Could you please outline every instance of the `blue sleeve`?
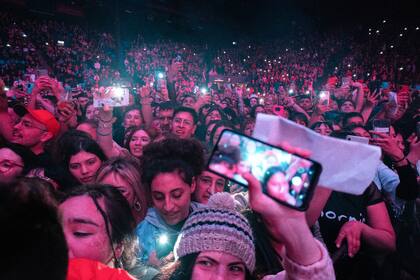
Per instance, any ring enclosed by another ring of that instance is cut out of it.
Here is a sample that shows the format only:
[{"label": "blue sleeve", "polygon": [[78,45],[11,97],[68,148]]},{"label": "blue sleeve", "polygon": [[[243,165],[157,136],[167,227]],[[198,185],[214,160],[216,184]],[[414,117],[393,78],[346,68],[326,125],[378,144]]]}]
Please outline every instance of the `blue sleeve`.
[{"label": "blue sleeve", "polygon": [[146,221],[141,222],[136,229],[136,234],[138,238],[139,242],[139,252],[137,256],[138,260],[144,263],[147,263],[149,256],[152,252],[156,250],[156,237],[159,233],[159,229],[148,222]]}]

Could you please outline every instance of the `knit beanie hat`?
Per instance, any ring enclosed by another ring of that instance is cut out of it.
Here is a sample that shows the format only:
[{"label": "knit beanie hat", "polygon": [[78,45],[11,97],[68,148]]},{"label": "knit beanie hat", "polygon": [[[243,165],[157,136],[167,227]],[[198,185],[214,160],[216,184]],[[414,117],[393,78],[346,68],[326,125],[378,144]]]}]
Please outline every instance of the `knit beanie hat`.
[{"label": "knit beanie hat", "polygon": [[221,192],[215,194],[210,197],[207,207],[199,208],[194,211],[188,218],[185,223],[178,238],[174,251],[176,259],[191,254],[206,251],[215,251],[228,253],[242,260],[250,272],[254,271],[256,258],[252,232],[250,225],[245,217],[235,210],[235,204],[234,200],[229,193]]}]

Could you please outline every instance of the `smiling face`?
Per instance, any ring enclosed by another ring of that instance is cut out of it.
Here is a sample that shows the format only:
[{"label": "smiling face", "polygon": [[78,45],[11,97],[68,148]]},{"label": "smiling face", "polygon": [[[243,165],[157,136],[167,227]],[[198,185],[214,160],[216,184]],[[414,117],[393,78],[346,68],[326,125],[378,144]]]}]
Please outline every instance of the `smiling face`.
[{"label": "smiling face", "polygon": [[94,183],[95,179],[97,170],[99,169],[102,163],[98,156],[94,154],[85,151],[81,151],[71,157],[69,163],[69,170],[72,175],[82,184]]},{"label": "smiling face", "polygon": [[240,280],[244,280],[246,277],[246,267],[243,261],[237,257],[224,252],[212,251],[204,251],[198,255],[194,265],[191,280],[202,280],[219,279]]},{"label": "smiling face", "polygon": [[195,190],[195,184],[194,180],[191,186],[184,181],[177,171],[169,173],[160,173],[154,178],[151,184],[151,188],[152,200],[155,208],[168,225],[174,225],[179,223],[187,218],[189,214],[189,210],[191,202],[191,195]]},{"label": "smiling face", "polygon": [[192,137],[195,132],[196,126],[194,123],[194,119],[192,115],[190,113],[186,112],[178,112],[174,117],[172,124],[172,132],[180,138],[183,139],[188,139]]},{"label": "smiling face", "polygon": [[133,134],[131,139],[129,143],[129,149],[131,154],[136,157],[140,157],[142,155],[144,146],[145,146],[151,142],[151,139],[147,132],[143,130],[138,130]]},{"label": "smiling face", "polygon": [[[69,258],[84,258],[97,261],[106,264],[111,264],[113,257],[110,240],[106,232],[105,221],[90,196],[85,195],[73,197],[65,201],[58,207],[61,215],[64,234],[67,242]],[[99,205],[106,211],[103,200],[98,200]]]}]

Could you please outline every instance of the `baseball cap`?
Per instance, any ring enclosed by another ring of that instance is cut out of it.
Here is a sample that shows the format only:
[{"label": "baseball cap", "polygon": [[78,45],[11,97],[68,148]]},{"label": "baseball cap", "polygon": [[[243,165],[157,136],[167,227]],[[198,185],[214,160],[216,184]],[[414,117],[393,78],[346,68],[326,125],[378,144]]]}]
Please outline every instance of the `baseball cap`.
[{"label": "baseball cap", "polygon": [[52,133],[54,137],[58,135],[60,130],[60,125],[58,121],[56,119],[53,114],[46,110],[40,109],[28,109],[24,106],[20,104],[13,107],[14,112],[19,116],[22,117],[27,114],[29,114],[36,120],[46,126],[47,130],[48,131]]}]

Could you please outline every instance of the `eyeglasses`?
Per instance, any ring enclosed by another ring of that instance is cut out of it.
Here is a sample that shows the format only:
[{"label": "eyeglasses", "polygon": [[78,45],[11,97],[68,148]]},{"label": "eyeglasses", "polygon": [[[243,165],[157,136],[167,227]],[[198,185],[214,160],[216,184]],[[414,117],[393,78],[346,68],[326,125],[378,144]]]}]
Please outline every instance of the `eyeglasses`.
[{"label": "eyeglasses", "polygon": [[23,168],[24,166],[14,162],[7,160],[2,160],[4,161],[0,161],[0,172],[3,173],[7,172],[14,167],[18,167]]},{"label": "eyeglasses", "polygon": [[35,125],[31,122],[27,120],[23,119],[20,119],[16,124],[16,125],[20,124],[25,128],[30,129],[34,128],[44,131],[48,131],[47,129],[40,127],[39,127]]}]

